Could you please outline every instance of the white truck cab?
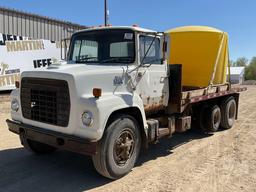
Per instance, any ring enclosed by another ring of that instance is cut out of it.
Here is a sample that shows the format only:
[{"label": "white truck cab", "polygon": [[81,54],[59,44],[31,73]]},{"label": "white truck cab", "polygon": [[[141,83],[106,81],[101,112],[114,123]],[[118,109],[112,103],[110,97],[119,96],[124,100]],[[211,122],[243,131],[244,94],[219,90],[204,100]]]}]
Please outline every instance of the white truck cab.
[{"label": "white truck cab", "polygon": [[[11,120],[7,120],[10,131],[19,134],[22,143],[26,148],[38,153],[47,153],[59,148],[93,156],[94,167],[99,173],[108,178],[117,179],[128,173],[134,165],[139,154],[141,146],[145,146],[149,143],[157,141],[160,137],[172,135],[175,130],[183,131],[190,128],[191,123],[190,108],[184,113],[179,110],[172,113],[168,112],[170,89],[170,71],[165,58],[165,52],[168,48],[165,43],[165,34],[134,26],[130,27],[102,27],[86,29],[72,35],[67,61],[57,64],[50,65],[46,70],[26,71],[22,73],[19,87],[11,93]],[[231,118],[235,118],[236,108],[234,114]]]}]

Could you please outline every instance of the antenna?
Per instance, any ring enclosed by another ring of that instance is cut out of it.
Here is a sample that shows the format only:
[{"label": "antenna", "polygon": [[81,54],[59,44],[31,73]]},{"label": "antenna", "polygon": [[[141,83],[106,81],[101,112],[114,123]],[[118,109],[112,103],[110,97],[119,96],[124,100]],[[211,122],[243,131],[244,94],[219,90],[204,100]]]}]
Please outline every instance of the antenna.
[{"label": "antenna", "polygon": [[106,27],[108,25],[109,15],[109,11],[107,5],[107,0],[104,0],[104,15],[105,23],[104,21],[105,25]]}]

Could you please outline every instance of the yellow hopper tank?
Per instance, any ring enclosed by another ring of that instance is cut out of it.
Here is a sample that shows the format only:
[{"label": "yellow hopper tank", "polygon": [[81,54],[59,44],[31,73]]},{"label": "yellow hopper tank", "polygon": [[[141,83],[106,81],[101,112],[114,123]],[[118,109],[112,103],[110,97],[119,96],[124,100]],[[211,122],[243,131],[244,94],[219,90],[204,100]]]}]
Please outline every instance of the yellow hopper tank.
[{"label": "yellow hopper tank", "polygon": [[212,84],[222,84],[226,82],[226,72],[229,60],[228,51],[228,35],[224,32],[214,28],[201,26],[188,26],[184,27],[181,27],[166,31],[165,33],[169,38],[169,43],[168,64],[182,64],[182,85],[192,87],[206,87]]}]

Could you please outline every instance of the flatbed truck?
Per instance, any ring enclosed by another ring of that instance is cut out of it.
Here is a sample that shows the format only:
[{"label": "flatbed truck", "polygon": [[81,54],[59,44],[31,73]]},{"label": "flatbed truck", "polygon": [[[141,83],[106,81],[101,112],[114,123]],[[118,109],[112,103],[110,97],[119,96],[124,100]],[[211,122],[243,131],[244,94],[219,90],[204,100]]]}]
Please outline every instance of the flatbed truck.
[{"label": "flatbed truck", "polygon": [[141,150],[146,150],[150,144],[155,143],[162,137],[170,137],[176,132],[185,132],[193,126],[205,132],[216,132],[219,128],[226,129],[232,128],[238,113],[239,93],[247,88],[224,83],[200,88],[182,85],[182,64],[168,64],[165,59],[168,45],[164,34],[135,26],[119,27],[106,26],[88,29],[73,34],[66,63],[52,64],[46,70],[26,71],[22,73],[20,82],[16,82],[16,89],[11,92],[11,119],[6,120],[10,131],[19,135],[22,145],[27,149],[37,154],[51,153],[57,149],[62,149],[91,156],[96,170],[102,175],[111,179],[118,179],[129,173],[134,166]]}]

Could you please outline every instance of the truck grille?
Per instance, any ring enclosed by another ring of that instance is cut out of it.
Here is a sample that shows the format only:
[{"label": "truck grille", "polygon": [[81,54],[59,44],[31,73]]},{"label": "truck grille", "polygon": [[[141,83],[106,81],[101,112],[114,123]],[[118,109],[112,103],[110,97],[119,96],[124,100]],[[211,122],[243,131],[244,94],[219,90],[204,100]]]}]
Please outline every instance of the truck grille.
[{"label": "truck grille", "polygon": [[49,79],[37,78],[33,78],[23,77],[21,83],[21,104],[22,114],[24,118],[30,119],[36,121],[64,127],[68,126],[70,110],[70,99],[68,85],[66,81],[62,80]]}]

